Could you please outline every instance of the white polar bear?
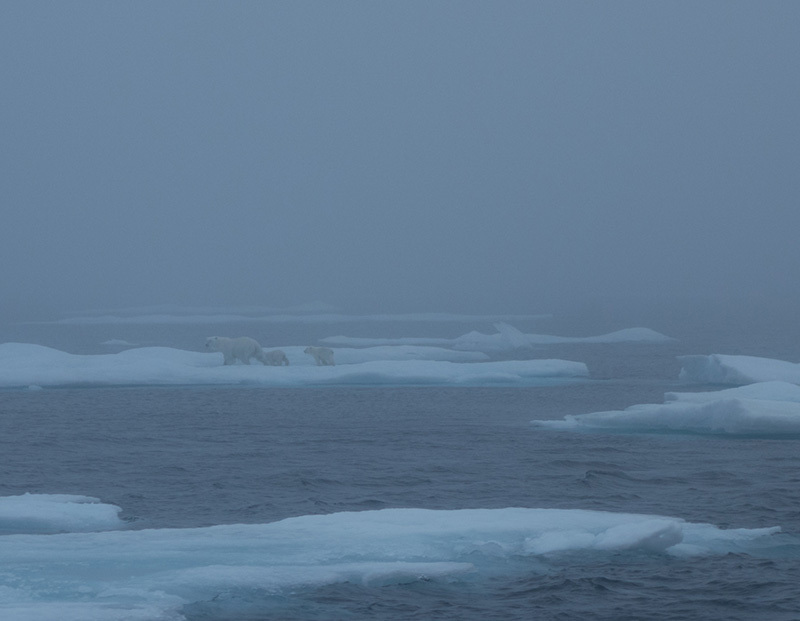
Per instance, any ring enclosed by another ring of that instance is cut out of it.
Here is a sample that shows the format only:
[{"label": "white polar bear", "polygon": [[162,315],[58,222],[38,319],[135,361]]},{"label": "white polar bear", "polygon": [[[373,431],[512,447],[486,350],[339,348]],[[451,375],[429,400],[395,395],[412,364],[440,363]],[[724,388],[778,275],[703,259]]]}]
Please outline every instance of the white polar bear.
[{"label": "white polar bear", "polygon": [[249,365],[251,358],[255,358],[264,364],[267,364],[265,355],[259,343],[255,340],[249,337],[244,337],[232,338],[217,336],[207,338],[205,346],[209,351],[220,352],[224,355],[224,365],[230,365],[235,364],[237,358],[244,364]]},{"label": "white polar bear", "polygon": [[309,346],[303,352],[312,356],[318,366],[334,366],[333,352],[330,348],[322,347],[313,347]]},{"label": "white polar bear", "polygon": [[266,364],[273,366],[289,366],[289,361],[285,354],[282,350],[276,349],[265,353]]}]

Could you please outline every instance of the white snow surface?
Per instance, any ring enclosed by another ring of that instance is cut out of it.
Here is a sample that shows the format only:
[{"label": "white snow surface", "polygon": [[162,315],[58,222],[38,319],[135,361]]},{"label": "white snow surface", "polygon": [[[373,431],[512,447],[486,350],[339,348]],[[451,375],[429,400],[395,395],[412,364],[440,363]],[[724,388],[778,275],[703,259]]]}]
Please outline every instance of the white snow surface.
[{"label": "white snow surface", "polygon": [[620,554],[625,551],[682,557],[704,554],[759,553],[779,527],[723,530],[711,524],[691,523],[672,517],[579,510],[508,508],[450,510],[396,509],[301,516],[267,524],[229,525],[187,529],[159,529],[49,535],[8,535],[0,537],[0,555],[4,565],[0,577],[0,618],[12,620],[63,621],[180,620],[182,606],[214,600],[233,592],[262,598],[290,596],[292,589],[347,582],[371,587],[429,579],[476,580],[515,567],[526,574],[560,553],[571,552],[570,562],[580,562],[579,552]]},{"label": "white snow surface", "polygon": [[[309,356],[302,354],[302,346],[284,348],[292,364],[285,367],[267,367],[260,364],[223,366],[223,354],[188,351],[163,347],[150,347],[130,349],[114,354],[80,355],[32,344],[8,343],[0,345],[0,388],[27,387],[138,385],[236,385],[293,386],[355,384],[398,385],[470,385],[559,383],[568,380],[573,381],[588,377],[588,369],[584,363],[552,359],[485,362],[454,362],[429,358],[443,355],[441,351],[429,348],[403,349],[389,353],[382,348],[358,351],[335,350],[336,367],[316,367]],[[379,359],[393,354],[400,359]],[[352,359],[354,364],[342,364]],[[457,351],[452,357],[459,358]]]},{"label": "white snow surface", "polygon": [[750,356],[736,355],[712,354],[710,355],[687,355],[678,357],[682,367],[679,378],[683,380],[702,383],[738,385],[775,380],[794,383],[800,383],[800,364],[774,359]]},{"label": "white snow surface", "polygon": [[321,340],[331,345],[358,347],[388,345],[424,345],[446,347],[457,350],[491,353],[511,351],[545,345],[589,343],[666,343],[674,339],[648,328],[629,328],[602,335],[583,337],[570,337],[536,334],[526,334],[506,323],[498,322],[493,325],[497,331],[494,335],[473,331],[453,339],[424,337],[382,338],[364,338],[341,336],[327,337]]},{"label": "white snow surface", "polygon": [[678,432],[707,434],[793,436],[800,434],[800,386],[783,382],[766,382],[718,391],[690,393],[665,393],[665,404],[641,404],[632,406],[620,411],[608,411],[566,416],[563,420],[533,420],[533,424],[540,427],[561,430],[592,430],[634,432]]},{"label": "white snow surface", "polygon": [[96,498],[86,496],[59,494],[26,494],[17,496],[0,497],[0,535],[17,534],[48,534],[70,532],[84,532],[121,529],[125,524],[118,516],[121,509],[116,506],[102,503]]}]

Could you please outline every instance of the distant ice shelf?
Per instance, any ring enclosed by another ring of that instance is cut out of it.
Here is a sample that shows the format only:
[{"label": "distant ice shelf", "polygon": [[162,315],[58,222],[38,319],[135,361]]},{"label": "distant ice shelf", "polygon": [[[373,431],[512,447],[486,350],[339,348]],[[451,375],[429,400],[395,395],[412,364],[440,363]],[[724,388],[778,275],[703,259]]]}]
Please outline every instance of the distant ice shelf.
[{"label": "distant ice shelf", "polygon": [[526,334],[505,322],[498,322],[493,325],[498,332],[489,334],[473,331],[455,338],[406,337],[398,338],[365,338],[342,336],[334,336],[321,339],[328,344],[333,345],[357,347],[397,345],[421,345],[445,347],[461,351],[477,351],[491,354],[548,345],[590,343],[604,344],[623,343],[665,343],[675,340],[649,328],[629,328],[602,335],[582,337],[570,337],[536,334]]}]

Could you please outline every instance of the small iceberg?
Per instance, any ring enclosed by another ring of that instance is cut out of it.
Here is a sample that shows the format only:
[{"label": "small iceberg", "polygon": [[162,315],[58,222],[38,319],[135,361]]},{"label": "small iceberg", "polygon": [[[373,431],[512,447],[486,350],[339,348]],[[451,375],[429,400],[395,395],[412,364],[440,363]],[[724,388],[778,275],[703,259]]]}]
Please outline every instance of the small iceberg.
[{"label": "small iceberg", "polygon": [[710,384],[719,384],[738,385],[775,380],[786,382],[800,383],[800,364],[774,359],[750,356],[713,354],[711,355],[687,355],[677,357],[681,364],[680,379],[686,381]]},{"label": "small iceberg", "polygon": [[720,391],[693,393],[666,393],[664,404],[641,404],[632,406],[620,411],[607,411],[567,416],[562,420],[533,420],[532,425],[548,429],[578,431],[643,432],[663,433],[667,432],[751,436],[784,436],[797,437],[800,433],[800,387],[782,382],[769,382]]}]

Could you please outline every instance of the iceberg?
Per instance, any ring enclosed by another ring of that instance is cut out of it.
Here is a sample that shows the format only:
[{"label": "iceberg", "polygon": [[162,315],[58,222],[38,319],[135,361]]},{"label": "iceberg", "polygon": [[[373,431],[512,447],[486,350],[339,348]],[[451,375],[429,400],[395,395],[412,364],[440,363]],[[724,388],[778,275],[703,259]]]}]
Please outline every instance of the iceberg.
[{"label": "iceberg", "polygon": [[147,619],[151,621],[181,620],[186,607],[239,599],[263,601],[262,614],[275,599],[284,601],[299,589],[348,582],[371,587],[427,580],[474,581],[514,572],[547,571],[548,559],[569,558],[569,563],[581,563],[581,553],[619,555],[627,551],[654,555],[653,559],[731,553],[759,555],[787,547],[779,542],[770,543],[780,527],[725,530],[710,524],[692,523],[673,517],[593,511],[525,508],[436,510],[410,508],[300,516],[268,524],[228,525],[186,529],[154,529],[44,535],[8,535],[0,537],[0,555],[4,566],[0,578],[0,614],[1,618],[70,621]]},{"label": "iceberg", "polygon": [[601,344],[630,343],[666,343],[674,339],[648,328],[629,328],[602,335],[583,337],[569,337],[535,334],[526,334],[506,323],[498,322],[493,325],[497,331],[494,335],[473,331],[453,339],[424,337],[380,338],[364,338],[341,336],[325,337],[322,341],[332,345],[356,347],[365,347],[387,345],[417,345],[445,347],[462,351],[476,351],[491,354],[548,345],[592,343]]},{"label": "iceberg", "polygon": [[[425,350],[404,351],[401,355],[412,359],[388,360],[369,360],[370,356],[387,355],[381,352],[343,352],[343,356],[367,361],[323,367],[314,366],[310,357],[300,353],[303,348],[285,348],[294,364],[284,367],[267,367],[260,364],[223,366],[222,354],[189,351],[163,347],[149,347],[130,349],[113,354],[77,355],[38,345],[14,343],[0,344],[0,388],[75,386],[163,385],[220,385],[311,386],[368,384],[379,385],[541,385],[583,380],[589,376],[585,363],[554,359],[483,362],[455,362],[414,357],[438,355]],[[337,349],[336,360],[341,362]]]},{"label": "iceberg", "polygon": [[768,382],[719,391],[691,393],[665,393],[665,404],[641,404],[632,406],[620,411],[608,411],[566,416],[563,420],[535,420],[531,423],[539,427],[560,430],[593,430],[625,432],[671,432],[757,436],[800,436],[800,387],[782,382]]},{"label": "iceberg", "polygon": [[681,364],[680,380],[712,384],[730,384],[737,385],[774,380],[796,383],[800,383],[800,364],[773,359],[752,356],[714,354],[710,355],[687,355],[678,357]]}]

